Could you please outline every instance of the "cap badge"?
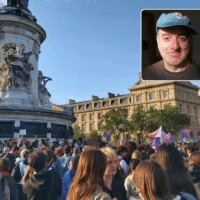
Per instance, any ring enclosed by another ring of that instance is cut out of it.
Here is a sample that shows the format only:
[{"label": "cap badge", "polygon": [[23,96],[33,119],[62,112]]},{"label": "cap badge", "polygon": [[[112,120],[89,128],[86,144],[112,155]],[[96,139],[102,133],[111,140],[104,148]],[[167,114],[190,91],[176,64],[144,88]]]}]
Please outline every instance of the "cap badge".
[{"label": "cap badge", "polygon": [[181,13],[177,12],[179,13],[176,13],[178,18],[180,19],[184,19],[184,18]]}]

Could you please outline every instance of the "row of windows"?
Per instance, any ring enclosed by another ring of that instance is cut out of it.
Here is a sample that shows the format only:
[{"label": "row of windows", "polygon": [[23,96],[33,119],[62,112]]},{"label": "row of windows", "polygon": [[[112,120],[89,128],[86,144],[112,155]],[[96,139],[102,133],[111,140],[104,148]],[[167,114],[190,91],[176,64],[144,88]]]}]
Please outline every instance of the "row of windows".
[{"label": "row of windows", "polygon": [[[89,117],[89,118],[91,122],[94,118],[94,114],[90,114]],[[98,120],[100,120],[102,115],[101,113],[98,113]],[[82,119],[80,120],[85,121],[85,116],[87,115],[83,114],[82,117]],[[129,109],[127,112],[127,116],[129,116]]]},{"label": "row of windows", "polygon": [[[90,124],[89,127],[90,132],[94,130],[93,124]],[[85,125],[82,125],[81,129],[84,134],[85,131]],[[100,124],[98,124],[98,131],[100,131]]]},{"label": "row of windows", "polygon": [[[190,113],[192,111],[190,109],[192,108],[188,105],[186,105],[186,107],[187,111],[186,109],[187,113]],[[179,104],[178,107],[180,112],[183,112],[183,108],[182,104]],[[197,114],[197,107],[195,106],[193,107],[194,113],[196,116]]]},{"label": "row of windows", "polygon": [[118,105],[128,104],[131,103],[131,98],[124,98],[126,99],[115,100],[107,101],[99,102],[92,104],[88,104],[84,105],[86,104],[79,105],[74,107],[74,111],[83,110],[98,108],[109,106],[113,106]]},{"label": "row of windows", "polygon": [[[154,93],[149,93],[149,100],[154,100]],[[168,98],[168,93],[169,92],[165,91],[163,93],[163,98]],[[141,101],[141,95],[137,95],[136,97],[136,101],[139,102]]]},{"label": "row of windows", "polygon": [[194,101],[196,100],[196,95],[194,94],[190,94],[187,92],[182,92],[181,90],[177,90],[177,97],[180,99],[184,98],[185,100],[189,100],[189,99],[191,95],[191,100]]},{"label": "row of windows", "polygon": [[[94,118],[94,114],[90,114],[89,116],[90,120],[93,120]],[[100,121],[101,117],[101,113],[98,113],[98,118]],[[85,115],[82,115],[82,121],[85,121]]]}]

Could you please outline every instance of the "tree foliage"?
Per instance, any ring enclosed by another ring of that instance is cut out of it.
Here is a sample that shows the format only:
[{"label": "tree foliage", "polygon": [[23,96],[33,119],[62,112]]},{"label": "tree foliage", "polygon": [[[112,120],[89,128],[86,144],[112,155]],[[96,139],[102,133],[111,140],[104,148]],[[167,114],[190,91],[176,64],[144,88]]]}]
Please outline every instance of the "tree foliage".
[{"label": "tree foliage", "polygon": [[106,114],[102,115],[100,123],[100,130],[103,131],[107,130],[108,131],[112,131],[113,134],[121,132],[126,131],[128,122],[127,119],[127,114],[128,110],[123,108],[124,109],[120,108],[114,109],[109,110]]},{"label": "tree foliage", "polygon": [[91,139],[98,138],[98,140],[100,136],[98,134],[97,130],[93,130],[90,132],[89,139]]},{"label": "tree foliage", "polygon": [[85,137],[83,133],[78,125],[75,125],[73,130],[74,132],[73,140],[74,139],[79,139],[80,137],[83,138]]},{"label": "tree foliage", "polygon": [[174,135],[182,129],[187,128],[190,124],[190,117],[186,115],[179,112],[178,108],[174,106],[166,105],[164,109],[160,110],[158,110],[158,119],[159,125],[163,125],[163,129],[165,132],[169,132]]},{"label": "tree foliage", "polygon": [[169,132],[174,135],[182,129],[186,128],[189,126],[190,122],[190,118],[186,115],[179,112],[178,108],[174,106],[168,105],[165,106],[164,109],[159,110],[152,108],[146,111],[144,110],[143,106],[139,105],[134,109],[134,113],[132,114],[129,126],[129,130],[133,133],[140,134],[143,139],[145,133],[150,133],[156,130],[162,125],[163,129],[166,133]]},{"label": "tree foliage", "polygon": [[139,105],[135,107],[133,111],[134,112],[131,116],[131,119],[129,123],[129,127],[128,128],[131,133],[134,133],[138,135],[138,138],[142,139],[143,141],[144,137],[144,133],[146,129],[146,122],[147,116],[147,112],[144,110],[142,105]]}]

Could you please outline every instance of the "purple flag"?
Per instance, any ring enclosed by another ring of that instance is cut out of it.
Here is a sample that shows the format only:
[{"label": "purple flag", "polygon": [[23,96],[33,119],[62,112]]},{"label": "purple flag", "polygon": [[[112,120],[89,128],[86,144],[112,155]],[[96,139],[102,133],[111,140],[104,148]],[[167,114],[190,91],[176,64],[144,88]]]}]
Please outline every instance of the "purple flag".
[{"label": "purple flag", "polygon": [[110,131],[104,131],[103,137],[107,138],[107,136],[108,138],[111,133]]},{"label": "purple flag", "polygon": [[159,141],[159,138],[154,138],[154,139],[151,145],[153,147],[151,148],[157,149],[155,148],[161,145],[160,139]]},{"label": "purple flag", "polygon": [[181,130],[180,132],[182,136],[182,137],[187,138],[188,138],[189,135],[191,131],[190,129],[183,129],[185,130]]}]

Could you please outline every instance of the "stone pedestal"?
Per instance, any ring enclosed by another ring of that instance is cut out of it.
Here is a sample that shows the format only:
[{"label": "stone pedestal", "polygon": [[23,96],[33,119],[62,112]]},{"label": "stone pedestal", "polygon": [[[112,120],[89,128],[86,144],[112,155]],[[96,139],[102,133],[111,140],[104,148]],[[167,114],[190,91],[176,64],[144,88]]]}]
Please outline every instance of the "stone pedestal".
[{"label": "stone pedestal", "polygon": [[32,141],[36,134],[38,138],[72,138],[73,134],[72,123],[76,121],[71,110],[61,111],[56,111],[52,110],[52,106],[49,100],[51,96],[46,87],[46,83],[51,80],[51,78],[43,76],[42,72],[38,70],[38,62],[40,50],[40,46],[46,37],[46,33],[42,27],[36,23],[36,19],[29,10],[26,10],[19,7],[5,6],[0,8],[0,136],[1,140],[15,137],[15,138],[19,139],[21,129],[25,129],[26,133],[25,137]]}]

